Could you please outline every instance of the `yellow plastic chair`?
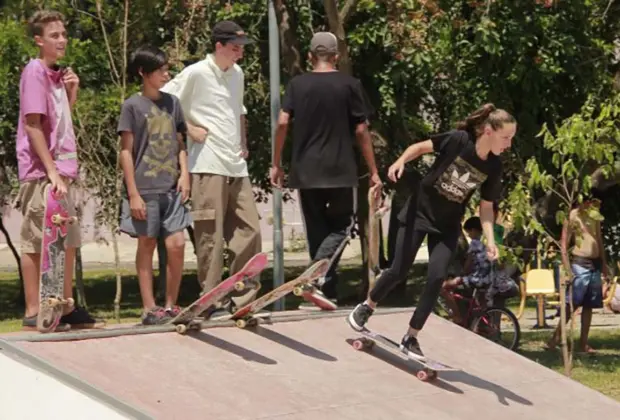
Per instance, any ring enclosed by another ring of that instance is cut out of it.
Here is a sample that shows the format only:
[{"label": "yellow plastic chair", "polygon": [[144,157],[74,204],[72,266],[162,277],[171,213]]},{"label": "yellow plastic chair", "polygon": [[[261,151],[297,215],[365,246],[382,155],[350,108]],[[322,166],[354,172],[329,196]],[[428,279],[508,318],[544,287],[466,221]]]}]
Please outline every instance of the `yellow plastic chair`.
[{"label": "yellow plastic chair", "polygon": [[540,267],[541,263],[541,257],[540,252],[537,252],[538,256],[537,261],[537,268],[531,269],[524,275],[525,283],[525,292],[522,296],[521,306],[519,310],[519,316],[522,315],[525,304],[526,297],[535,297],[537,304],[537,315],[538,317],[537,324],[540,328],[545,325],[545,297],[558,297],[559,294],[555,287],[554,272],[552,269],[544,269]]}]

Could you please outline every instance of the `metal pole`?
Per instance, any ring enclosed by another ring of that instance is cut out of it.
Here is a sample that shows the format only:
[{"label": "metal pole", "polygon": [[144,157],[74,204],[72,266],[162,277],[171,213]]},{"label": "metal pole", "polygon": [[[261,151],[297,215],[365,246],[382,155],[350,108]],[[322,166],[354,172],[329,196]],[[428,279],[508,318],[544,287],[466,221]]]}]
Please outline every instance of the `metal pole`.
[{"label": "metal pole", "polygon": [[[275,146],[275,135],[280,107],[280,68],[279,39],[277,19],[274,5],[272,0],[268,0],[269,47],[271,118],[271,131],[272,159]],[[282,192],[278,189],[273,189],[273,285],[274,289],[278,287],[284,283],[283,239],[282,224]],[[284,298],[277,300],[274,304],[274,309],[277,311],[283,310],[285,306]]]}]

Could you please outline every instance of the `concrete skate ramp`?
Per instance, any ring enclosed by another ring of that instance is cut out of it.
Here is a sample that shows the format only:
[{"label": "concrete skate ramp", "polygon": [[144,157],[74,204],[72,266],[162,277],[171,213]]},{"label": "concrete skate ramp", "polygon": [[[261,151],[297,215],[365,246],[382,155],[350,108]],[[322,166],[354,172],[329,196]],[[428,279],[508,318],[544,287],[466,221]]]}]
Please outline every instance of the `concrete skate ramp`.
[{"label": "concrete skate ramp", "polygon": [[[416,366],[376,346],[368,351],[355,351],[349,343],[358,335],[348,327],[343,317],[314,319],[260,326],[255,331],[233,328],[216,328],[185,336],[167,333],[65,342],[16,342],[11,345],[48,362],[58,369],[75,377],[153,418],[162,419],[319,419],[499,419],[551,419],[618,418],[620,403],[433,315],[420,338],[424,350],[428,355],[463,371],[440,373],[436,383],[421,382],[415,377]],[[409,312],[373,316],[369,326],[398,340],[407,326]]]}]

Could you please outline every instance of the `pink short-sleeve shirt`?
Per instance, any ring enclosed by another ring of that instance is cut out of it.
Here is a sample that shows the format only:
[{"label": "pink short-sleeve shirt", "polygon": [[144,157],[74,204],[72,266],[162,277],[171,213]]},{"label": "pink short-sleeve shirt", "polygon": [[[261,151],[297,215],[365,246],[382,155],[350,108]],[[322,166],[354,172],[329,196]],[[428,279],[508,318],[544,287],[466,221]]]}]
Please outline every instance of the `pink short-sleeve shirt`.
[{"label": "pink short-sleeve shirt", "polygon": [[78,172],[78,166],[76,142],[72,121],[70,105],[62,77],[61,72],[48,68],[40,59],[32,59],[23,70],[20,82],[20,111],[16,143],[16,149],[19,180],[23,182],[47,177],[44,165],[32,147],[25,129],[26,125],[26,116],[30,114],[43,114],[42,123],[43,131],[53,160],[60,175],[73,179],[77,178]]}]

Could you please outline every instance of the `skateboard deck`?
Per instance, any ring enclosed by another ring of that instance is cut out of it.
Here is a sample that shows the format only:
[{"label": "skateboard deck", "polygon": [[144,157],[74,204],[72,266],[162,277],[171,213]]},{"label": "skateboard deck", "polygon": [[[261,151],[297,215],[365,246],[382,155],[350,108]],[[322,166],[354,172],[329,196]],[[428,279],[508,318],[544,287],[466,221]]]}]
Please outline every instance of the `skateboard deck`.
[{"label": "skateboard deck", "polygon": [[198,318],[206,309],[226,298],[234,291],[241,292],[249,285],[253,284],[256,289],[260,289],[260,284],[252,280],[265,269],[268,263],[268,258],[266,253],[259,253],[252,257],[244,266],[241,270],[226,279],[210,291],[204,294],[193,303],[183,310],[174,318],[167,323],[170,324],[177,324],[176,330],[180,333],[186,332],[188,328],[196,328],[204,319]]},{"label": "skateboard deck", "polygon": [[51,185],[47,185],[44,191],[44,209],[43,228],[42,249],[40,267],[40,281],[39,286],[40,304],[37,319],[37,331],[44,333],[52,332],[57,329],[65,305],[72,307],[74,303],[72,298],[64,299],[65,249],[65,241],[67,234],[67,224],[77,223],[77,218],[70,215],[68,210],[69,206],[66,197],[61,197],[56,194]]},{"label": "skateboard deck", "polygon": [[426,357],[423,359],[405,354],[400,348],[400,344],[378,333],[369,330],[366,328],[358,333],[364,336],[353,341],[352,346],[357,350],[370,349],[375,343],[407,360],[411,360],[424,367],[416,373],[416,377],[423,381],[429,381],[437,378],[437,373],[441,371],[459,371],[457,369]]},{"label": "skateboard deck", "polygon": [[378,187],[375,186],[369,189],[368,194],[369,211],[368,226],[369,255],[368,258],[368,273],[369,285],[368,294],[372,290],[381,271],[379,266],[380,244],[380,226],[383,216],[390,209],[387,207],[380,207],[381,200],[375,196]]},{"label": "skateboard deck", "polygon": [[265,307],[292,292],[297,296],[302,296],[307,292],[303,289],[318,278],[324,276],[329,268],[330,259],[323,259],[315,263],[308,268],[298,277],[285,283],[277,288],[257,299],[238,309],[231,317],[239,328],[244,328],[247,326],[255,326],[258,322],[258,318],[264,318],[257,313]]}]

